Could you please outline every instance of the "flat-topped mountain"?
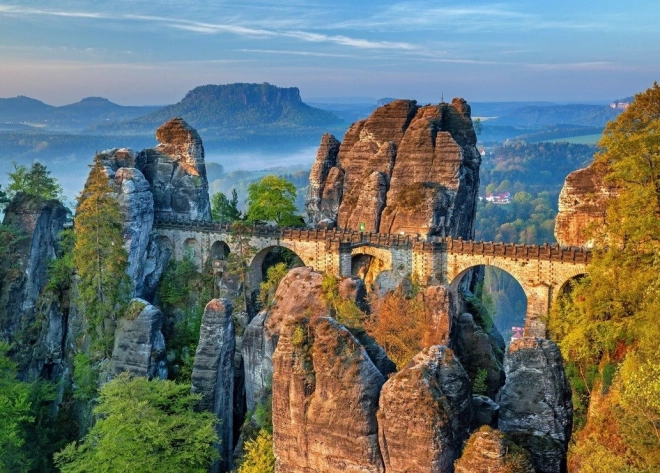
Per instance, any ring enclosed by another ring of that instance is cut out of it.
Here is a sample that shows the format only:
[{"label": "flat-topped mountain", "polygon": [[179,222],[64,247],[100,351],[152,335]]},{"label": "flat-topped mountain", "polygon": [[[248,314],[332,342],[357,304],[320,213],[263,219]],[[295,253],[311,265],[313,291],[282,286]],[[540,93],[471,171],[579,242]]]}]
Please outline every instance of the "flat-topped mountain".
[{"label": "flat-topped mountain", "polygon": [[225,130],[267,125],[268,127],[295,128],[322,127],[342,124],[342,120],[330,112],[312,107],[302,102],[298,88],[281,88],[267,83],[259,84],[237,83],[236,84],[199,86],[192,90],[179,102],[117,126],[122,129],[139,130],[143,128],[152,129],[157,125],[174,117],[180,117],[198,130],[210,129]]}]

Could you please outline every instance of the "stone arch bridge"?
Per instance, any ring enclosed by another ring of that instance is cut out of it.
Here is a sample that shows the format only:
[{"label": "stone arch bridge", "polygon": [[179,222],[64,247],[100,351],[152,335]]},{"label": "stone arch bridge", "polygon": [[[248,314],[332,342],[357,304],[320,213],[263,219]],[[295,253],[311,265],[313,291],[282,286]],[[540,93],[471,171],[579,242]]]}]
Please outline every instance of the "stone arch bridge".
[{"label": "stone arch bridge", "polygon": [[[256,226],[250,228],[243,237],[256,252],[251,258],[249,284],[255,289],[262,280],[262,264],[267,253],[275,247],[288,248],[299,256],[304,264],[317,270],[338,276],[353,275],[353,263],[356,257],[365,255],[376,260],[381,279],[387,282],[397,281],[407,275],[413,275],[425,284],[447,284],[456,292],[462,278],[470,269],[481,265],[498,267],[513,276],[522,287],[527,297],[525,336],[546,337],[545,321],[551,307],[564,286],[572,279],[585,273],[591,257],[590,250],[579,248],[562,248],[557,245],[524,245],[431,238],[425,239],[408,235],[379,234],[350,231],[284,228]],[[187,251],[193,256],[199,266],[212,260],[223,259],[227,252],[236,252],[238,243],[228,225],[208,222],[186,222],[170,220],[156,220],[154,227],[162,245],[170,249],[176,259],[182,259]]]}]

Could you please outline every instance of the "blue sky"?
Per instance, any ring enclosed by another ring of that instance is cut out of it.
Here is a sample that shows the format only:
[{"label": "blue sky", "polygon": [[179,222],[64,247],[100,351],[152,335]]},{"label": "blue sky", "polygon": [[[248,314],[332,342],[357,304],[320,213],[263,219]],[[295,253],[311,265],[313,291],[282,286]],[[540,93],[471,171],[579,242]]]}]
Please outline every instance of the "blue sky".
[{"label": "blue sky", "polygon": [[179,101],[190,88],[207,83],[258,82],[300,87],[303,99],[322,97],[401,97],[430,103],[460,95],[470,101],[539,100],[564,101],[614,100],[644,90],[660,77],[660,5],[658,0],[541,1],[535,0],[497,2],[469,1],[409,1],[367,0],[337,1],[295,0],[195,1],[115,0],[106,3],[77,0],[0,2],[0,97],[26,95],[57,105],[78,101],[85,96],[103,96],[122,104],[165,104]]}]

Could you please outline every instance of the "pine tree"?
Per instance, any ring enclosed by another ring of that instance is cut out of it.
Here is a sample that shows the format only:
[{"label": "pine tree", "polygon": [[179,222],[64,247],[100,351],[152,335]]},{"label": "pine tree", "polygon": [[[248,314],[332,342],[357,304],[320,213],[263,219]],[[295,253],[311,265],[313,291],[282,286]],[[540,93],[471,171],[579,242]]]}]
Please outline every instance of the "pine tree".
[{"label": "pine tree", "polygon": [[47,170],[46,166],[38,162],[34,162],[29,169],[23,165],[17,165],[14,161],[14,172],[8,173],[9,180],[9,184],[7,188],[7,195],[10,199],[18,192],[22,192],[48,200],[61,198],[62,194],[62,188],[58,183],[56,178],[50,176],[51,172]]},{"label": "pine tree", "polygon": [[231,201],[226,195],[221,192],[215,193],[211,199],[212,209],[212,220],[223,223],[231,223],[241,218],[241,213],[238,209],[238,197],[236,189],[232,189],[232,196]]},{"label": "pine tree", "polygon": [[112,345],[112,338],[117,319],[128,297],[127,253],[123,245],[122,232],[122,216],[120,206],[111,188],[103,164],[96,158],[84,189],[78,199],[74,229],[76,240],[73,255],[74,266],[80,279],[78,287],[79,301],[83,307],[85,319],[89,325],[90,337],[98,344],[94,348],[100,351],[99,355],[107,355]]}]

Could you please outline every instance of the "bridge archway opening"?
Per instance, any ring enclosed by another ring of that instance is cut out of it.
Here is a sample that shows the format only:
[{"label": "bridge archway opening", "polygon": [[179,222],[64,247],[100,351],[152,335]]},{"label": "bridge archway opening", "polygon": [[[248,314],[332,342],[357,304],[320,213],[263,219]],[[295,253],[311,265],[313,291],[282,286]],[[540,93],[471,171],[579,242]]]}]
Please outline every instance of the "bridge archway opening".
[{"label": "bridge archway opening", "polygon": [[378,285],[378,278],[381,273],[388,270],[386,262],[374,255],[360,253],[358,254],[354,254],[351,259],[351,275],[356,276],[363,280],[367,289],[370,291],[374,290]]},{"label": "bridge archway opening", "polygon": [[189,238],[184,241],[183,246],[183,252],[182,257],[191,260],[195,265],[198,271],[201,271],[202,267],[202,256],[201,245],[195,238]]},{"label": "bridge archway opening", "polygon": [[298,267],[304,266],[304,262],[300,256],[288,248],[281,246],[269,246],[258,252],[254,257],[250,265],[250,289],[254,291],[259,288],[260,283],[267,279],[268,269],[283,262],[289,270]]},{"label": "bridge archway opening", "polygon": [[221,260],[225,260],[230,253],[230,249],[226,242],[222,241],[215,241],[211,247],[210,252],[210,256],[212,260],[216,261]]},{"label": "bridge archway opening", "polygon": [[522,286],[511,273],[499,267],[487,265],[476,265],[462,271],[450,284],[455,293],[469,290],[476,300],[476,306],[481,310],[486,310],[492,319],[495,326],[502,335],[507,346],[512,337],[522,336],[522,330],[525,326],[528,302],[527,294]]}]

